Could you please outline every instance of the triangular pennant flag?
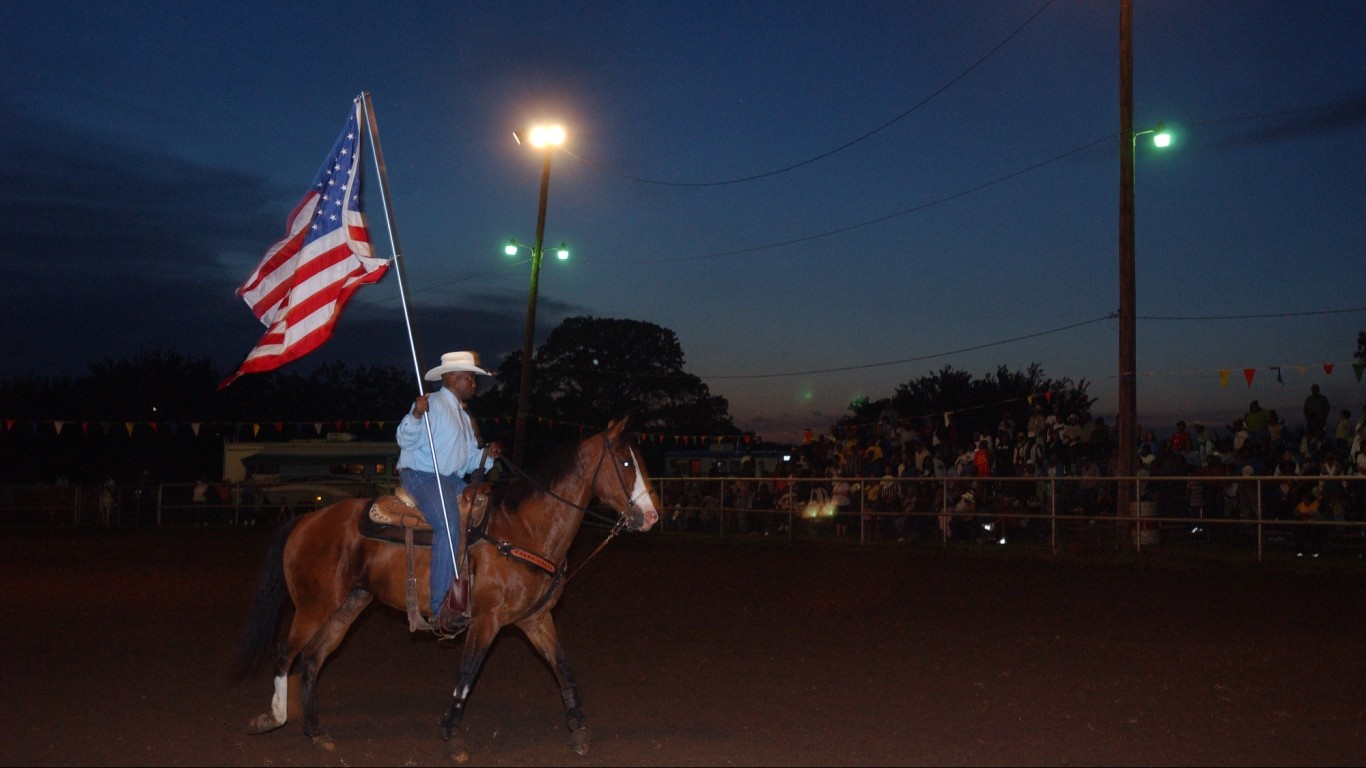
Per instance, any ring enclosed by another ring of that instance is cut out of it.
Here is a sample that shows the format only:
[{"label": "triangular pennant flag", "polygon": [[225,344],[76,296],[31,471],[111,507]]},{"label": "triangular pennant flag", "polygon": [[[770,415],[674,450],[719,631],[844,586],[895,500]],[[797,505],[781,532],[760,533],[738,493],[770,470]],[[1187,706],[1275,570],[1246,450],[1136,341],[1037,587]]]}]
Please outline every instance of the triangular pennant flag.
[{"label": "triangular pennant flag", "polygon": [[125,422],[125,428],[129,436],[133,435],[134,423],[132,422]]},{"label": "triangular pennant flag", "polygon": [[315,431],[315,434],[320,435],[324,425],[320,422],[314,422],[313,427]]},{"label": "triangular pennant flag", "polygon": [[343,429],[343,422],[339,420],[334,422],[334,428],[339,431]]},{"label": "triangular pennant flag", "polygon": [[1046,402],[1051,403],[1053,392],[1050,390],[1045,393],[1045,398]]},{"label": "triangular pennant flag", "polygon": [[156,422],[149,422],[149,427],[153,433],[157,433],[158,429],[158,426]]},{"label": "triangular pennant flag", "polygon": [[1256,368],[1246,368],[1242,370],[1247,383],[1249,388],[1251,387],[1256,372]]},{"label": "triangular pennant flag", "polygon": [[60,435],[64,426],[65,422],[63,421],[55,421],[54,424],[56,434]]},{"label": "triangular pennant flag", "polygon": [[[12,430],[15,420],[11,418],[5,420],[6,428],[7,431]],[[1360,379],[1360,374],[1358,374],[1358,379]]]},{"label": "triangular pennant flag", "polygon": [[1363,371],[1366,371],[1366,363],[1353,363],[1352,368],[1356,379],[1359,384],[1362,381]]},{"label": "triangular pennant flag", "polygon": [[1323,363],[1323,369],[1327,375],[1331,375],[1335,364],[1333,363]]},{"label": "triangular pennant flag", "polygon": [[81,427],[83,434],[89,434],[89,426],[88,422],[82,422]]},{"label": "triangular pennant flag", "polygon": [[1307,370],[1307,366],[1303,365],[1294,366],[1296,370],[1301,376],[1305,375]]},{"label": "triangular pennant flag", "polygon": [[1221,388],[1227,388],[1230,376],[1230,372],[1228,369],[1218,370]]},{"label": "triangular pennant flag", "polygon": [[254,437],[258,436],[260,431],[260,427],[259,423],[252,423],[252,436]]},{"label": "triangular pennant flag", "polygon": [[200,422],[193,422],[190,424],[192,432],[195,436],[199,435],[201,424]]},{"label": "triangular pennant flag", "polygon": [[281,422],[275,422],[273,425],[276,431],[282,433],[284,430],[284,424]]},{"label": "triangular pennant flag", "polygon": [[1284,382],[1282,376],[1282,370],[1281,366],[1273,366],[1270,368],[1276,372],[1276,381],[1284,386]]}]

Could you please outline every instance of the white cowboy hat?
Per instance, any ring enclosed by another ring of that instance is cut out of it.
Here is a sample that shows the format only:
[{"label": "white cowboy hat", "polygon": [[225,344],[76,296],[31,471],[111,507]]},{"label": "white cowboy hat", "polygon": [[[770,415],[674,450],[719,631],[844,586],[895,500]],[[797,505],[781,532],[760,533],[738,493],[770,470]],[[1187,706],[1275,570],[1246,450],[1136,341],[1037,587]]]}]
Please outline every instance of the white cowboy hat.
[{"label": "white cowboy hat", "polygon": [[441,379],[442,375],[449,372],[466,371],[482,375],[494,376],[494,374],[479,367],[479,358],[476,352],[465,351],[444,353],[441,358],[441,364],[427,372],[424,377],[426,381],[437,381]]}]

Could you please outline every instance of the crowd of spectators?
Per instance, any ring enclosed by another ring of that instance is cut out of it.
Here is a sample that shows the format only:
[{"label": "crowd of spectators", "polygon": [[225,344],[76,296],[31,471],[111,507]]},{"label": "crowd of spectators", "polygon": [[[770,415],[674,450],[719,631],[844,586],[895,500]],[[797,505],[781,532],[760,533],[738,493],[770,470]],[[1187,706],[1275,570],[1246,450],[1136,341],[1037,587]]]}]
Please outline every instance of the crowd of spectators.
[{"label": "crowd of spectators", "polygon": [[[741,531],[771,530],[788,516],[763,514],[769,511],[829,510],[835,535],[847,534],[858,512],[871,513],[874,533],[902,538],[918,533],[954,538],[992,536],[993,510],[1027,513],[1045,511],[1096,516],[1114,513],[1116,485],[1112,480],[1118,447],[1110,425],[1088,413],[1065,413],[1045,402],[1036,402],[1023,424],[1004,414],[994,429],[961,434],[950,420],[882,418],[876,423],[829,436],[808,433],[792,459],[763,474],[751,463],[726,485],[695,479],[673,493],[671,522],[677,527],[715,528],[724,512],[732,512]],[[1252,400],[1245,415],[1220,429],[1180,420],[1160,439],[1155,430],[1139,428],[1140,439],[1134,446],[1140,480],[1137,493],[1164,518],[1312,519],[1366,519],[1366,483],[1332,479],[1366,475],[1366,407],[1356,420],[1344,409],[1331,421],[1329,404],[1315,384],[1305,401],[1302,426],[1289,427],[1280,415]],[[1317,549],[1315,541],[1298,542],[1302,551]]]}]

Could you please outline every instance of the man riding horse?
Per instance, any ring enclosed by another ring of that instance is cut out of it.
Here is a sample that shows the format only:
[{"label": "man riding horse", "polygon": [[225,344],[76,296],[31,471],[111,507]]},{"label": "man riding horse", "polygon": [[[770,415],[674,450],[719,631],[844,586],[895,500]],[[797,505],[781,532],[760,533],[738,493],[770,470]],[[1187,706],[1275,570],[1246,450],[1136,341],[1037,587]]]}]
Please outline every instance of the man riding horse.
[{"label": "man riding horse", "polygon": [[431,625],[439,632],[450,633],[468,618],[469,573],[456,573],[456,553],[460,551],[463,528],[458,501],[468,473],[490,469],[503,450],[499,443],[489,444],[482,456],[478,433],[465,409],[465,402],[476,394],[478,386],[476,375],[494,376],[480,367],[477,354],[467,350],[442,354],[441,363],[424,374],[427,381],[441,381],[441,388],[431,394],[420,394],[397,428],[397,442],[401,450],[398,466],[402,487],[412,496],[433,531],[430,574]]}]

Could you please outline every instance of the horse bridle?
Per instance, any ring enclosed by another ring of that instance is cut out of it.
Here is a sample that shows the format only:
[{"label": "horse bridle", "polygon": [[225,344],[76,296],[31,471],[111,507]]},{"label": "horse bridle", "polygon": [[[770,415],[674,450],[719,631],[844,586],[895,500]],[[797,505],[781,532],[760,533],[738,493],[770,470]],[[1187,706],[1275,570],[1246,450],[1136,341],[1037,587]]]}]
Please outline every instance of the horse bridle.
[{"label": "horse bridle", "polygon": [[[489,539],[504,557],[511,556],[550,575],[553,580],[541,599],[526,615],[530,615],[540,609],[554,592],[557,586],[568,583],[586,563],[594,558],[613,539],[622,531],[629,527],[628,515],[630,511],[638,509],[637,496],[632,495],[623,475],[621,466],[614,460],[614,471],[627,503],[626,508],[618,511],[618,518],[613,524],[607,537],[571,572],[566,572],[566,563],[561,563],[557,569],[535,561],[540,560],[548,564],[548,560],[538,555],[534,558],[511,555],[512,545]],[[516,474],[556,500],[580,511],[586,516],[603,517],[586,507],[564,498],[536,480],[504,457],[500,457]],[[598,465],[590,477],[596,478],[601,469],[601,465],[611,453],[612,443],[607,432],[603,432],[603,449],[600,454]],[[628,452],[639,473],[639,460],[628,446]],[[649,491],[647,486],[643,492],[648,495]]]},{"label": "horse bridle", "polygon": [[[627,516],[631,511],[639,512],[638,501],[640,494],[633,495],[622,473],[622,463],[613,459],[614,472],[621,487],[623,496],[627,499],[626,508],[618,511],[619,517],[615,527],[629,527]],[[612,445],[605,431],[603,435],[604,446],[599,461],[599,471],[601,463],[611,452]],[[635,454],[633,449],[628,446],[628,452],[638,477],[640,471],[639,459]],[[649,490],[648,486],[643,489],[642,493],[648,496]]]},{"label": "horse bridle", "polygon": [[[520,477],[534,486],[547,495],[589,516],[611,523],[612,531],[609,540],[619,532],[630,527],[628,514],[634,510],[638,510],[638,499],[640,494],[633,495],[623,475],[621,464],[613,460],[614,473],[627,501],[625,509],[619,510],[617,521],[610,521],[602,515],[584,506],[563,497],[547,486],[532,477],[505,457],[499,458]],[[602,435],[603,446],[598,463],[590,477],[595,479],[601,470],[602,464],[612,452],[613,443],[605,431]],[[639,473],[639,460],[632,449],[627,448],[633,462]],[[646,496],[650,493],[647,486],[643,492]],[[582,467],[577,458],[575,463]]]}]

